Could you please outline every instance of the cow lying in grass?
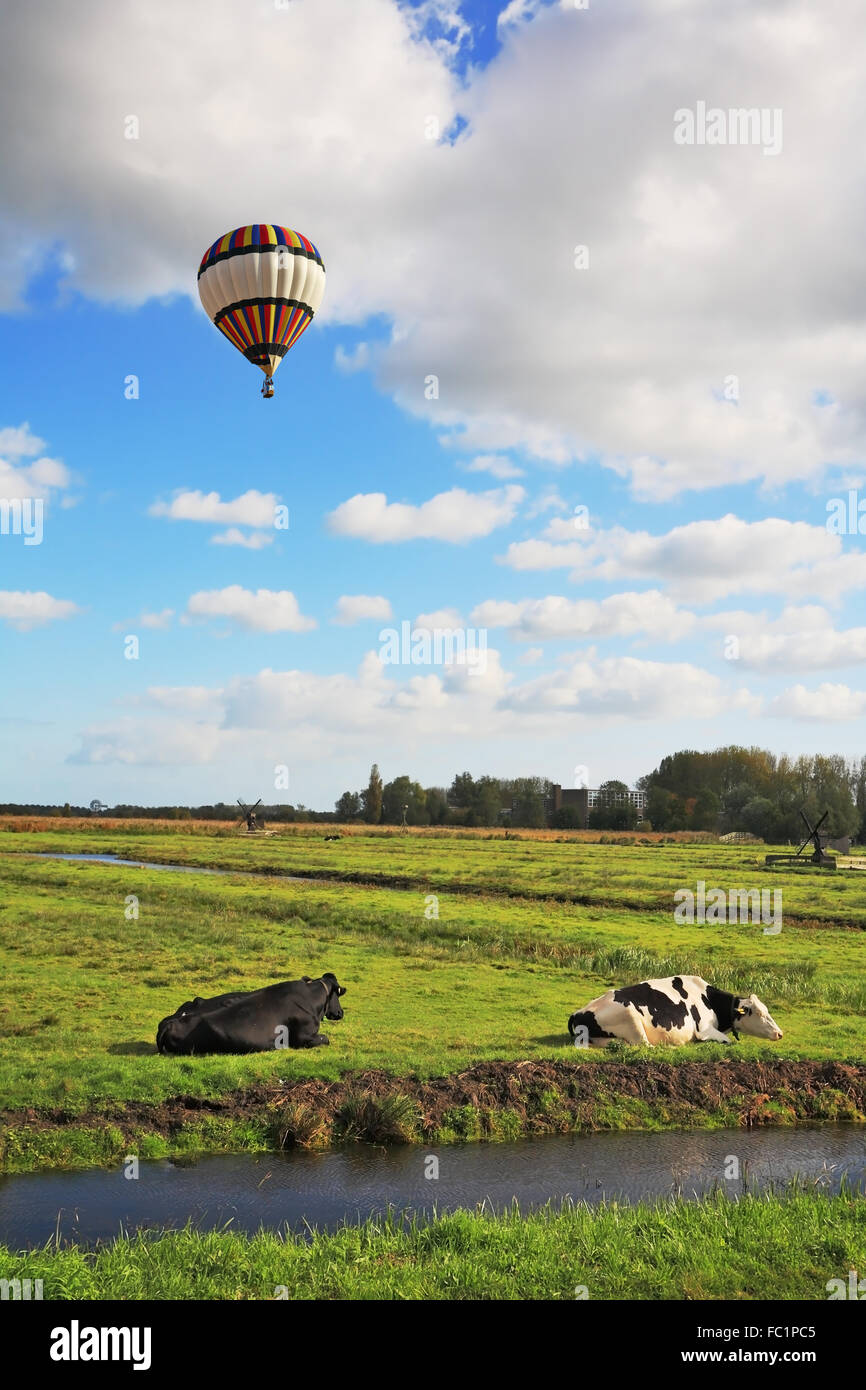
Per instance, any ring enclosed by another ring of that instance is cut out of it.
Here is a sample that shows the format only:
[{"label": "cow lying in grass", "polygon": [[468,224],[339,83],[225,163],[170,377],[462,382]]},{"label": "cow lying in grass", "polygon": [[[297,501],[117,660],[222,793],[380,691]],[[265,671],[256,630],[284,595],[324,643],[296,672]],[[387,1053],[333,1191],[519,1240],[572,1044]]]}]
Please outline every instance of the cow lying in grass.
[{"label": "cow lying in grass", "polygon": [[568,1029],[577,1046],[605,1047],[616,1038],[637,1045],[683,1045],[687,1043],[708,1041],[731,1043],[740,1032],[776,1042],[784,1036],[764,1005],[754,994],[744,997],[717,989],[699,976],[677,976],[647,981],[607,992],[571,1015],[568,1022]]},{"label": "cow lying in grass", "polygon": [[300,980],[272,985],[255,991],[230,993],[209,999],[195,997],[159,1023],[156,1041],[159,1052],[176,1054],[211,1053],[245,1053],[290,1047],[303,1048],[327,1045],[330,1039],[318,1031],[323,1017],[336,1021],[344,1017],[339,1000],[346,992],[331,972],[317,979],[304,977]]}]

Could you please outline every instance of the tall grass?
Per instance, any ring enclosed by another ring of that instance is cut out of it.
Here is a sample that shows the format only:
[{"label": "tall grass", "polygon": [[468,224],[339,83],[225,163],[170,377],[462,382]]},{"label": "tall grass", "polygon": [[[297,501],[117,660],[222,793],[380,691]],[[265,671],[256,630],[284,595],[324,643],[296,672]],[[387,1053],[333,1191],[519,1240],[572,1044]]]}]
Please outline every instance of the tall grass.
[{"label": "tall grass", "polygon": [[190,1228],[161,1236],[131,1235],[90,1251],[78,1247],[44,1248],[20,1256],[0,1247],[0,1278],[42,1278],[45,1299],[319,1299],[502,1300],[711,1299],[827,1300],[827,1281],[866,1268],[866,1201],[847,1192],[834,1197],[800,1191],[787,1196],[747,1194],[734,1201],[720,1193],[702,1201],[671,1200],[653,1204],[550,1207],[524,1216],[516,1206],[502,1215],[462,1211],[428,1221],[401,1221],[396,1214],[307,1239],[262,1232],[251,1238],[226,1231],[203,1233]]}]

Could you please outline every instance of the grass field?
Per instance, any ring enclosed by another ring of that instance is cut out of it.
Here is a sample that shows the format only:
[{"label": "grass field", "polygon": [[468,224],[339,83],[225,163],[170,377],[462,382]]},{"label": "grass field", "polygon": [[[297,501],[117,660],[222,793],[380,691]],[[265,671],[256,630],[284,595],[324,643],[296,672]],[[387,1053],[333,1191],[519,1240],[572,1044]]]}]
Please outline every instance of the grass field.
[{"label": "grass field", "polygon": [[[859,917],[865,913],[866,878],[858,874],[772,873],[783,894],[783,929],[771,937],[757,923],[679,924],[673,920],[673,889],[703,881],[725,887],[762,886],[754,849],[712,845],[629,846],[401,836],[325,844],[318,833],[261,840],[168,833],[146,835],[133,831],[0,834],[0,963],[9,986],[0,1005],[3,1054],[2,1109],[46,1112],[62,1107],[65,1117],[114,1102],[158,1102],[180,1094],[214,1097],[265,1080],[336,1076],[371,1068],[428,1076],[453,1073],[480,1061],[575,1056],[564,1026],[571,1010],[611,985],[654,975],[700,973],[721,987],[760,994],[786,1031],[782,1044],[741,1040],[737,1056],[866,1059],[866,982]],[[231,1058],[162,1058],[154,1053],[155,1024],[192,994],[248,987],[332,969],[347,987],[344,1022],[331,1026],[331,1049]],[[59,862],[31,857],[46,852],[114,851],[127,858],[257,870],[225,877]],[[292,882],[264,876],[265,868],[293,874],[363,873],[369,881]],[[591,902],[540,900],[544,883],[567,881]],[[412,876],[418,887],[382,888],[376,879]],[[138,899],[138,920],[126,920],[130,894]],[[703,1047],[701,1060],[726,1050]]]},{"label": "grass field", "polygon": [[[0,966],[6,986],[0,1005],[2,1164],[7,1170],[114,1162],[131,1149],[144,1157],[185,1150],[261,1149],[284,1141],[319,1143],[359,1136],[393,1140],[515,1137],[548,1129],[782,1123],[802,1118],[863,1119],[866,1091],[866,875],[763,869],[764,847],[707,843],[599,844],[586,837],[355,833],[327,844],[320,828],[297,827],[268,839],[247,839],[206,826],[13,826],[0,824]],[[609,1270],[600,1297],[750,1297],[787,1240],[807,1248],[790,1224],[833,1211],[846,1235],[832,1246],[837,1265],[861,1248],[863,1204],[820,1197],[790,1206],[768,1199],[752,1219],[765,1223],[767,1238],[747,1279],[739,1269],[687,1268],[688,1243],[664,1245],[660,1218],[628,1212],[573,1213],[518,1222],[457,1216],[435,1223],[436,1235],[373,1230],[316,1238],[312,1246],[187,1233],[158,1246],[190,1297],[268,1297],[267,1282],[296,1284],[300,1296],[476,1296],[525,1297],[524,1281],[503,1275],[519,1252],[535,1295],[564,1297],[594,1242],[645,1232],[646,1278],[620,1294]],[[565,1024],[570,1011],[612,985],[677,973],[699,973],[725,989],[759,993],[786,1033],[783,1042],[585,1054],[570,1046]],[[347,988],[344,1021],[328,1026],[331,1048],[236,1057],[160,1058],[153,1043],[158,1020],[192,995],[254,986],[332,969]],[[782,931],[767,936],[760,922],[682,924],[673,920],[674,892],[701,882],[728,890],[770,887],[783,891]],[[92,1257],[73,1251],[42,1255],[64,1290],[126,1288],[123,1297],[146,1297],[153,1253],[132,1240]],[[231,871],[225,876],[67,863],[35,857],[45,852],[97,853]],[[687,1219],[723,1225],[747,1219],[701,1203]],[[813,1297],[798,1270],[774,1297]],[[434,1256],[440,1238],[448,1249],[454,1281]],[[342,1270],[347,1249],[368,1252]]]},{"label": "grass field", "polygon": [[720,1195],[703,1201],[546,1210],[522,1217],[516,1210],[501,1216],[461,1212],[403,1230],[397,1222],[370,1222],[307,1241],[265,1233],[249,1238],[226,1232],[203,1234],[191,1230],[150,1238],[122,1238],[92,1253],[73,1248],[14,1255],[0,1248],[0,1278],[43,1279],[45,1299],[398,1299],[605,1300],[721,1299],[827,1300],[829,1279],[847,1279],[849,1269],[866,1267],[866,1202],[848,1195],[829,1197],[800,1192],[786,1197],[745,1197],[735,1203]]}]

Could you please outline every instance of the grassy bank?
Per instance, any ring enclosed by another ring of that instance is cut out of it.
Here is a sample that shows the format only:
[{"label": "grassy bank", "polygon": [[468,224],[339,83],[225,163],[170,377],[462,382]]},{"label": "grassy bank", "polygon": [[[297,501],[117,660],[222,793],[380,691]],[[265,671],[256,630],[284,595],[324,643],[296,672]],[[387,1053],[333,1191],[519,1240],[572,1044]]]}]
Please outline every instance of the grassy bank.
[{"label": "grassy bank", "polygon": [[154,1238],[124,1238],[90,1252],[77,1247],[15,1255],[0,1246],[0,1278],[42,1279],[44,1299],[377,1299],[643,1299],[826,1300],[828,1280],[866,1268],[866,1201],[849,1194],[833,1197],[801,1192],[786,1196],[745,1196],[735,1202],[720,1194],[701,1202],[566,1207],[522,1216],[515,1210],[500,1216],[462,1212],[402,1230],[396,1222],[368,1222],[309,1240],[261,1233],[254,1237],[187,1230]]},{"label": "grassy bank", "polygon": [[442,1144],[475,1140],[494,1141],[577,1131],[749,1127],[819,1121],[866,1123],[866,1065],[729,1057],[697,1061],[682,1051],[663,1054],[624,1049],[578,1061],[487,1062],[455,1075],[423,1078],[378,1071],[349,1073],[335,1082],[317,1079],[252,1086],[206,1102],[182,1095],[156,1105],[123,1103],[74,1115],[61,1111],[6,1113],[0,1141],[0,1158],[6,1171],[119,1163],[130,1152],[149,1159],[192,1152],[264,1151],[298,1146],[313,1148],[363,1141],[375,1144]]}]

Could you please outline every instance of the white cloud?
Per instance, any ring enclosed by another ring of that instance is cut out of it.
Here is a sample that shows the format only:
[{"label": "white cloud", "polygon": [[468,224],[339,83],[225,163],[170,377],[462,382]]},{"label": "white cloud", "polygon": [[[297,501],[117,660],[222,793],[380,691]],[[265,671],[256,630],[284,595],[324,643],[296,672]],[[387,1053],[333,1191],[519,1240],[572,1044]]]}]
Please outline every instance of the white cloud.
[{"label": "white cloud", "polygon": [[46,442],[31,433],[29,423],[25,422],[21,425],[0,429],[0,499],[8,501],[30,499],[50,500],[53,490],[62,491],[72,484],[72,475],[66,466],[58,459],[42,455]]},{"label": "white cloud", "polygon": [[[168,718],[146,715],[86,729],[75,762],[221,762],[242,752],[247,764],[255,757],[274,762],[277,737],[281,761],[299,759],[307,763],[336,754],[365,753],[374,741],[386,742],[392,758],[434,745],[456,747],[462,740],[475,751],[489,739],[505,740],[510,748],[530,734],[566,746],[576,731],[594,736],[601,726],[641,723],[661,719],[716,722],[726,711],[745,716],[760,711],[759,699],[687,663],[673,665],[622,658],[603,660],[581,657],[551,673],[516,684],[495,649],[488,648],[483,670],[460,661],[448,666],[405,669],[385,666],[374,651],[367,655],[356,673],[325,675],[303,670],[265,670],[228,679],[220,689],[164,688],[149,691],[146,702]],[[183,729],[188,730],[189,748],[184,752]]]},{"label": "white cloud", "polygon": [[370,364],[371,358],[369,346],[366,342],[360,342],[354,349],[348,352],[338,345],[335,351],[335,364],[337,368],[347,374],[351,374],[366,369]]},{"label": "white cloud", "polygon": [[272,527],[278,498],[275,494],[269,493],[264,494],[252,489],[232,500],[223,501],[218,492],[177,491],[170,502],[157,501],[149,509],[149,515],[176,521],[188,521],[224,525],[232,524],[253,527]]},{"label": "white cloud", "polygon": [[348,626],[367,619],[375,619],[384,620],[392,617],[392,608],[388,599],[382,596],[358,595],[344,595],[337,598],[336,615],[332,621],[337,625]]},{"label": "white cloud", "polygon": [[444,608],[420,614],[415,618],[413,626],[415,630],[420,629],[431,631],[437,629],[444,630],[452,630],[464,627],[465,624],[461,614],[454,608]]},{"label": "white cloud", "polygon": [[16,427],[5,427],[0,430],[0,454],[16,460],[21,457],[30,457],[41,452],[45,447],[45,441],[32,434],[28,421]]},{"label": "white cloud", "polygon": [[[421,16],[388,0],[300,0],[248,10],[228,0],[211,0],[207,26],[190,24],[181,7],[154,0],[147,7],[95,0],[76,17],[76,61],[61,64],[44,31],[64,31],[61,7],[20,6],[5,28],[0,83],[15,118],[0,129],[6,189],[0,291],[11,304],[41,258],[58,257],[73,288],[92,297],[135,304],[150,296],[194,292],[194,271],[205,245],[260,206],[287,206],[322,248],[330,273],[322,319],[358,325],[377,315],[394,329],[373,367],[381,385],[467,451],[525,450],[553,461],[598,458],[651,498],[747,480],[819,479],[826,464],[861,467],[866,442],[865,343],[855,314],[866,276],[850,191],[864,182],[866,91],[850,80],[851,56],[866,43],[866,11],[859,0],[836,0],[830,7],[762,0],[734,6],[691,0],[688,19],[701,44],[682,43],[683,6],[670,0],[622,0],[586,11],[513,0],[500,15],[501,52],[460,82],[450,63],[465,35],[457,4],[427,3]],[[759,148],[682,147],[673,141],[673,113],[698,93],[726,105],[756,102],[785,112],[784,153],[768,159]],[[261,160],[260,92],[293,91]],[[469,125],[454,145],[426,137],[431,115],[444,131],[460,112]],[[139,141],[123,139],[123,119],[132,102],[142,125]],[[439,399],[427,400],[421,383],[431,371],[441,378]],[[725,377],[738,377],[739,401],[723,399]],[[589,247],[589,269],[575,269],[575,245]],[[237,56],[230,88],[223,82],[227,52]],[[515,232],[514,189],[521,191],[519,229]],[[134,76],[116,55],[135,53]],[[844,90],[845,101],[827,103],[826,90]],[[439,22],[433,44],[416,37]]]},{"label": "white cloud", "polygon": [[81,611],[74,602],[55,598],[46,592],[22,591],[0,591],[0,621],[5,621],[18,630],[25,631],[52,621],[64,620],[77,615]]},{"label": "white cloud", "polygon": [[460,467],[465,471],[476,473],[487,473],[496,478],[503,481],[513,478],[524,476],[524,471],[515,465],[510,459],[503,455],[491,454],[482,454],[469,461],[460,463]]},{"label": "white cloud", "polygon": [[828,532],[825,527],[773,517],[751,523],[729,514],[717,519],[687,523],[659,536],[617,527],[606,530],[575,530],[571,519],[557,518],[551,521],[541,538],[511,544],[501,562],[517,570],[572,569],[572,580],[596,579],[610,581],[636,578],[661,582],[674,597],[705,603],[739,593],[782,593],[795,597],[837,598],[848,590],[866,586],[866,552],[844,550],[842,538]]},{"label": "white cloud", "polygon": [[470,615],[472,622],[485,627],[506,627],[513,639],[529,641],[573,638],[588,636],[599,637],[630,636],[642,634],[664,641],[676,642],[691,633],[697,622],[694,614],[678,608],[674,602],[655,589],[640,593],[620,593],[601,600],[577,600],[556,596],[512,602],[489,600],[477,606]]},{"label": "white cloud", "polygon": [[447,61],[451,61],[471,37],[471,28],[460,13],[460,4],[447,0],[413,0],[412,9],[406,8],[405,13],[413,34],[418,38],[426,37],[433,46]]},{"label": "white cloud", "polygon": [[737,659],[741,667],[769,673],[807,671],[845,667],[866,661],[866,626],[835,630],[830,613],[823,607],[813,605],[800,607],[787,606],[776,619],[770,619],[766,613],[730,612],[715,614],[704,620],[704,625],[736,638],[738,644]]},{"label": "white cloud", "polygon": [[507,704],[537,718],[570,711],[603,720],[622,718],[643,721],[665,719],[712,719],[732,709],[755,714],[761,703],[745,689],[734,690],[723,681],[690,664],[641,661],[628,656],[595,661],[577,659],[569,666],[525,683],[510,693]]},{"label": "white cloud", "polygon": [[549,487],[537,496],[526,510],[527,519],[532,519],[549,511],[553,510],[561,512],[568,512],[569,508],[556,487]]},{"label": "white cloud", "polygon": [[866,712],[866,691],[855,691],[842,684],[823,683],[813,691],[800,684],[789,688],[771,702],[768,713],[779,717],[822,722],[851,720],[861,718]]},{"label": "white cloud", "polygon": [[174,617],[174,610],[170,608],[166,608],[159,612],[150,613],[146,612],[140,616],[139,621],[142,626],[149,629],[160,630],[164,630],[170,627],[172,618]]},{"label": "white cloud", "polygon": [[297,599],[291,591],[275,591],[260,589],[254,592],[233,584],[221,590],[201,591],[189,597],[186,613],[191,618],[228,618],[247,630],[266,632],[305,632],[317,627],[315,620],[302,614]]},{"label": "white cloud", "polygon": [[95,725],[83,732],[81,747],[66,760],[73,764],[105,765],[117,763],[129,766],[146,766],[169,767],[210,764],[225,745],[225,740],[217,726],[185,720],[150,720],[131,718]]},{"label": "white cloud", "polygon": [[437,495],[420,505],[388,502],[385,493],[358,494],[339,505],[328,517],[329,528],[337,534],[379,543],[390,543],[421,539],[430,539],[458,543],[485,536],[512,521],[525,494],[520,485],[509,486],[474,495],[458,487]]},{"label": "white cloud", "polygon": [[274,535],[268,532],[254,531],[247,533],[241,531],[235,527],[231,527],[227,531],[214,535],[211,539],[211,544],[227,546],[239,546],[254,550],[259,550],[273,543]]},{"label": "white cloud", "polygon": [[509,0],[509,2],[497,17],[497,28],[501,31],[509,27],[529,22],[537,16],[541,8],[542,0]]}]

